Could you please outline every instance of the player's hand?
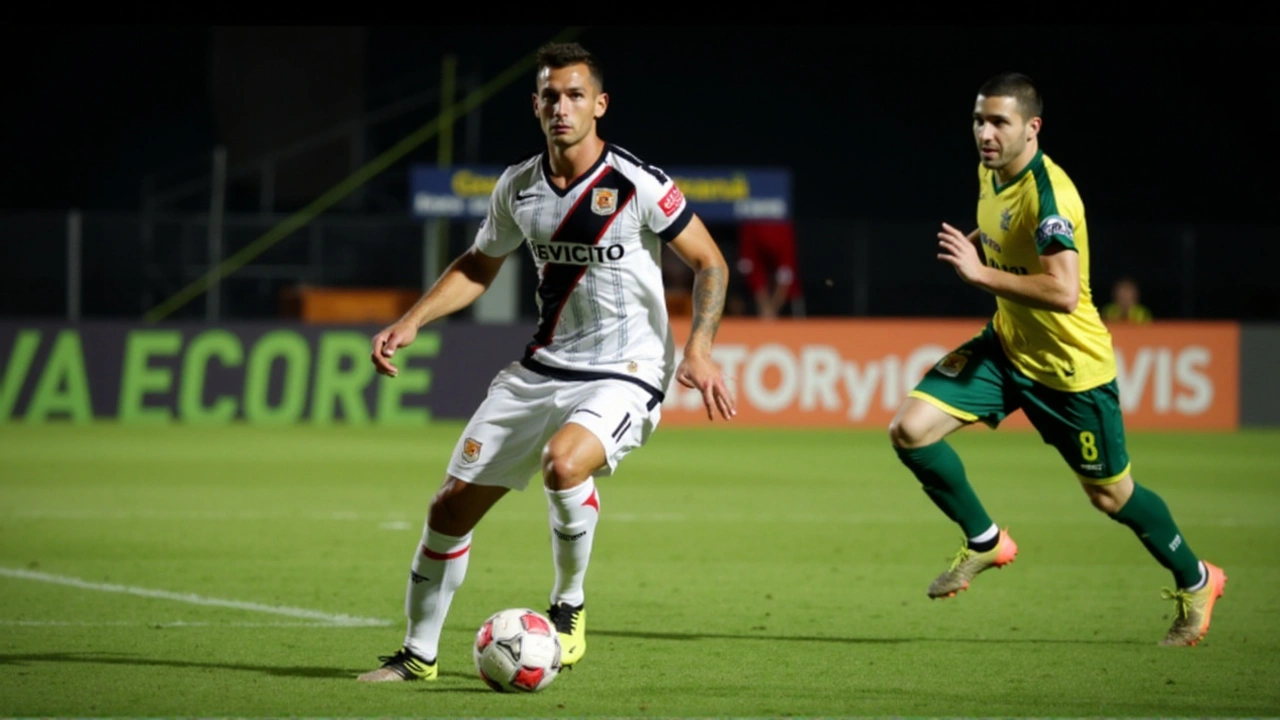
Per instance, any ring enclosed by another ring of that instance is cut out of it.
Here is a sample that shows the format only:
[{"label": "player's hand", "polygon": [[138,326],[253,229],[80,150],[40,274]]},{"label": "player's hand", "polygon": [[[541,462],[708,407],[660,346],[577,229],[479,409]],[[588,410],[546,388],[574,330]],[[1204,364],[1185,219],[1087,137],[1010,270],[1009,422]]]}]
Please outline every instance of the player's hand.
[{"label": "player's hand", "polygon": [[971,239],[973,235],[967,236],[959,230],[943,222],[942,229],[937,235],[939,242],[939,250],[938,259],[950,264],[961,278],[969,283],[975,283],[985,269],[976,247]]},{"label": "player's hand", "polygon": [[736,414],[736,402],[726,386],[719,368],[709,357],[698,355],[685,355],[676,371],[676,379],[686,387],[699,390],[702,394],[709,419],[714,420],[714,413],[717,409],[726,421]]},{"label": "player's hand", "polygon": [[378,373],[392,377],[396,377],[399,369],[389,361],[397,349],[410,345],[416,337],[418,328],[414,323],[401,321],[388,327],[373,337],[371,359],[376,368]]}]

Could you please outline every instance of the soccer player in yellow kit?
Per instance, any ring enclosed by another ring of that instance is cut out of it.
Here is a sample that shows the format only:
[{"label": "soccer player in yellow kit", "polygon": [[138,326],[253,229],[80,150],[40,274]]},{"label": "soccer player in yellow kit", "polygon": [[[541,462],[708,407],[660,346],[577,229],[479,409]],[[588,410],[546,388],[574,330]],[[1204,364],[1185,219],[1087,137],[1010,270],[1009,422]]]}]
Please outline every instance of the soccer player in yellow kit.
[{"label": "soccer player in yellow kit", "polygon": [[1211,612],[1228,579],[1220,568],[1196,557],[1161,497],[1133,480],[1126,447],[1112,340],[1093,302],[1090,289],[1088,231],[1083,203],[1071,179],[1038,146],[1043,100],[1028,77],[1011,73],[994,76],[980,87],[973,112],[973,133],[980,156],[978,228],[968,235],[945,223],[939,233],[939,259],[953,266],[963,281],[996,295],[997,311],[984,330],[937,362],[905,400],[888,429],[895,451],[936,505],[963,530],[966,541],[951,564],[928,588],[930,598],[953,597],[979,573],[1014,561],[1016,542],[992,521],[969,484],[963,464],[945,438],[955,430],[980,420],[994,429],[1006,416],[1022,408],[1047,444],[1053,445],[1076,475],[1094,506],[1133,531],[1156,560],[1174,575],[1175,588],[1164,593],[1176,602],[1175,619],[1162,645],[1197,645],[1209,628]]}]

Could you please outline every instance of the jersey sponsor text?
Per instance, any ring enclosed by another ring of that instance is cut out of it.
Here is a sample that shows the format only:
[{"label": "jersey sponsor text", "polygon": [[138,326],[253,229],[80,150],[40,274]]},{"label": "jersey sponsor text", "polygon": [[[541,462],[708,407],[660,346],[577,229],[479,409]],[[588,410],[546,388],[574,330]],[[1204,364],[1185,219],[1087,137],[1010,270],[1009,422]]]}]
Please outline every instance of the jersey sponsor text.
[{"label": "jersey sponsor text", "polygon": [[552,263],[585,265],[595,263],[616,262],[622,260],[625,255],[625,247],[620,244],[613,244],[606,246],[595,245],[591,246],[574,243],[552,242],[529,242],[533,253],[538,260]]}]

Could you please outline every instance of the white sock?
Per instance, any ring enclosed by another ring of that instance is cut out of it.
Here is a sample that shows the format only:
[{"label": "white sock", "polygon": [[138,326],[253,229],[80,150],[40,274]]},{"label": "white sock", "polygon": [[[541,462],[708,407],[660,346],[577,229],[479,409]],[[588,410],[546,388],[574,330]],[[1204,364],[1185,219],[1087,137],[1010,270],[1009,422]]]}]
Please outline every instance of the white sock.
[{"label": "white sock", "polygon": [[970,544],[979,544],[990,541],[998,535],[999,531],[997,525],[993,523],[990,528],[985,531],[981,534],[975,537],[969,538]]},{"label": "white sock", "polygon": [[428,661],[436,660],[439,639],[450,604],[456,591],[465,579],[472,533],[459,537],[443,535],[426,527],[419,547],[412,564],[412,571],[408,584],[405,609],[408,624],[405,645],[410,651]]},{"label": "white sock", "polygon": [[599,517],[599,498],[593,478],[589,477],[585,482],[571,489],[563,491],[546,490],[548,501],[550,525],[552,532],[552,548],[556,574],[555,584],[550,596],[551,605],[562,603],[576,606],[584,603],[583,584],[593,545],[594,533]]}]

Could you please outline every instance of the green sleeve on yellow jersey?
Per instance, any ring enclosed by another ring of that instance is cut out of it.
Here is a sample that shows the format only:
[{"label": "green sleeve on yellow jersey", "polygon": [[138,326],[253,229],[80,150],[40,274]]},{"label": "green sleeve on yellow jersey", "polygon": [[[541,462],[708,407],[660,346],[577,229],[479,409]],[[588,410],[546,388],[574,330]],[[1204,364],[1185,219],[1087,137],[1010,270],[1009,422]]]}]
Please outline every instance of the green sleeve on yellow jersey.
[{"label": "green sleeve on yellow jersey", "polygon": [[1078,251],[1074,241],[1074,233],[1082,214],[1082,202],[1071,186],[1064,188],[1067,192],[1058,192],[1053,182],[1052,173],[1043,163],[1036,163],[1033,172],[1039,203],[1038,223],[1035,236],[1037,253],[1043,255],[1055,242],[1067,250]]}]

